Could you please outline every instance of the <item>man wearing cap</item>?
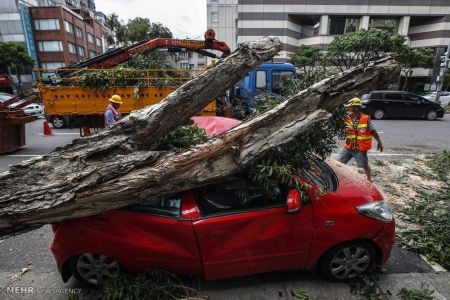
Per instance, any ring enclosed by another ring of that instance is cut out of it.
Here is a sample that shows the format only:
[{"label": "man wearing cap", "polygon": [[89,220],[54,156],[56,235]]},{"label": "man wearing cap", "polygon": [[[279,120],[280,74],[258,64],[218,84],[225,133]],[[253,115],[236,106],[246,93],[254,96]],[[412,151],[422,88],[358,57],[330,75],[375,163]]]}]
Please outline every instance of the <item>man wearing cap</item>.
[{"label": "man wearing cap", "polygon": [[360,111],[362,107],[362,101],[358,98],[353,98],[346,104],[347,114],[345,121],[345,137],[344,146],[338,155],[337,160],[345,164],[347,164],[353,157],[358,165],[356,166],[363,168],[368,180],[372,182],[371,171],[368,161],[367,151],[371,149],[372,136],[378,143],[377,148],[381,153],[383,150],[383,145],[380,138],[371,121],[369,116],[362,113]]},{"label": "man wearing cap", "polygon": [[120,106],[122,103],[121,97],[118,95],[114,95],[109,99],[108,99],[110,103],[109,104],[105,111],[104,117],[105,127],[110,127],[112,126],[122,119],[122,117],[119,111],[118,110]]}]

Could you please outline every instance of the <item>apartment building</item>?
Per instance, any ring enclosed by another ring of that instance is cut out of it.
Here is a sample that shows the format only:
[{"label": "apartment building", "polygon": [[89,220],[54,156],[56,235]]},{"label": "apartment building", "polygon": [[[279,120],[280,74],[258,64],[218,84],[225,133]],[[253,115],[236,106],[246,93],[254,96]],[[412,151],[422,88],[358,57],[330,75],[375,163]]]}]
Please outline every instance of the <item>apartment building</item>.
[{"label": "apartment building", "polygon": [[[103,33],[105,29],[101,24],[106,15],[95,11],[95,0],[1,0],[0,5],[0,20],[2,24],[0,28],[0,42],[15,42],[25,46],[29,54],[36,62],[34,67],[55,68],[69,65],[104,52],[104,44]],[[30,66],[21,77],[23,90],[30,88],[37,77]],[[15,75],[15,70],[5,69],[0,69],[0,74],[6,74]],[[12,80],[16,80],[14,75]]]},{"label": "apartment building", "polygon": [[30,7],[30,14],[32,23],[37,55],[40,67],[51,69],[67,66],[80,61],[86,58],[91,58],[104,52],[102,37],[105,29],[89,13],[83,14],[83,10],[77,13],[75,11],[63,6],[51,6],[49,7]]}]

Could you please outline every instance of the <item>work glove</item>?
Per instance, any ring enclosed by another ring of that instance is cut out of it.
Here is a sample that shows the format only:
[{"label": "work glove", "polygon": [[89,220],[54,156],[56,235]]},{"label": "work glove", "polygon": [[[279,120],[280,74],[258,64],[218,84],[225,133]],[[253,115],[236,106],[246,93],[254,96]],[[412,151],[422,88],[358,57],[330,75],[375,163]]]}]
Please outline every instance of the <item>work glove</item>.
[{"label": "work glove", "polygon": [[382,143],[378,143],[377,148],[378,151],[383,152],[383,144]]}]

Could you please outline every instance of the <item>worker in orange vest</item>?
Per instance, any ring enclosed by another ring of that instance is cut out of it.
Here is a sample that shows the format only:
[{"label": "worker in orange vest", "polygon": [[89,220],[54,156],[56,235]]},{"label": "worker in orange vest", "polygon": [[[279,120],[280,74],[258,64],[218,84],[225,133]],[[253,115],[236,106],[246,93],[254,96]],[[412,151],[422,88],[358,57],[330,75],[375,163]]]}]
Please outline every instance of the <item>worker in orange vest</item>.
[{"label": "worker in orange vest", "polygon": [[353,157],[358,165],[356,166],[363,168],[368,180],[372,182],[371,171],[368,161],[367,151],[371,149],[372,143],[372,137],[375,138],[378,144],[376,149],[382,152],[383,150],[383,145],[379,136],[372,123],[369,116],[362,113],[360,111],[362,107],[362,101],[356,97],[349,100],[346,106],[347,110],[347,115],[345,119],[345,137],[344,146],[338,155],[337,160],[345,164],[347,164]]},{"label": "worker in orange vest", "polygon": [[118,110],[121,104],[123,103],[121,97],[118,95],[114,95],[109,99],[108,99],[110,103],[109,104],[105,111],[104,117],[105,129],[106,127],[110,127],[112,126],[122,119],[122,116]]}]

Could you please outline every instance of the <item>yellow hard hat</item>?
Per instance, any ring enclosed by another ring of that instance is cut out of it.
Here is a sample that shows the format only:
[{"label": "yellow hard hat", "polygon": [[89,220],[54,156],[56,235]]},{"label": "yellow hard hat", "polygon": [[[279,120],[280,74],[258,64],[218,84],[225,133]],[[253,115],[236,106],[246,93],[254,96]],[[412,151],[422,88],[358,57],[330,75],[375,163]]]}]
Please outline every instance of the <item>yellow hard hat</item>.
[{"label": "yellow hard hat", "polygon": [[121,104],[123,103],[121,97],[118,95],[113,95],[109,100],[109,101],[114,103]]},{"label": "yellow hard hat", "polygon": [[356,97],[351,99],[350,99],[345,106],[347,107],[356,106],[361,106],[362,108],[362,102],[360,98]]}]

